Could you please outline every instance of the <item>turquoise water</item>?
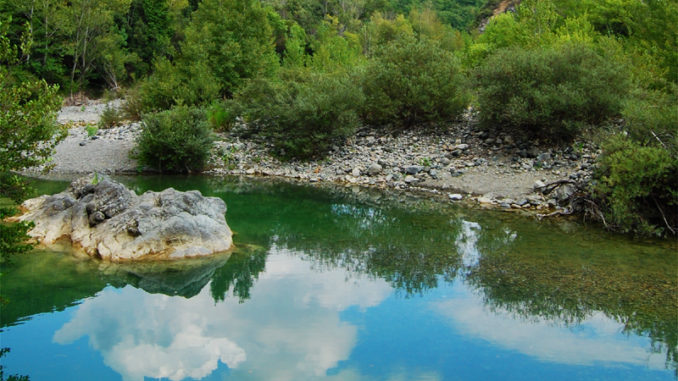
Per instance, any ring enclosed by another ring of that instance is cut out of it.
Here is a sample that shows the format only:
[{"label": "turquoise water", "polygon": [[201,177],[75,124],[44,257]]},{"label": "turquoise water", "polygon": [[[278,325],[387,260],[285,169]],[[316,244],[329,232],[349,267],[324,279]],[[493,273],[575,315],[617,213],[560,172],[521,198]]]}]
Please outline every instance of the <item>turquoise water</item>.
[{"label": "turquoise water", "polygon": [[[227,218],[238,248],[231,256],[169,264],[115,265],[73,256],[66,250],[38,251],[14,259],[11,265],[3,266],[0,293],[9,302],[0,309],[0,346],[11,349],[1,360],[5,374],[28,375],[31,380],[143,380],[147,379],[262,380],[488,380],[562,380],[585,379],[616,380],[675,379],[678,332],[678,256],[675,242],[634,241],[577,223],[541,221],[505,213],[478,211],[411,197],[350,188],[321,188],[257,180],[192,177],[138,177],[120,179],[138,192],[174,187],[181,190],[195,189],[224,199],[228,206]],[[61,191],[66,182],[40,182],[43,192]]]}]

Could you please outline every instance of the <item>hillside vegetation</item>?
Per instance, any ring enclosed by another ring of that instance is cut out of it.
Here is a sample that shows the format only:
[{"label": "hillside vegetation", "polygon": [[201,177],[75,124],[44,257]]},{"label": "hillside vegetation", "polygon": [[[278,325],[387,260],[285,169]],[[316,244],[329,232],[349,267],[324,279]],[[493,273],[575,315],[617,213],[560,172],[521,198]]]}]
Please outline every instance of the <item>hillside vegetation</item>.
[{"label": "hillside vegetation", "polygon": [[[285,159],[315,159],[353,135],[359,127],[400,131],[413,128],[445,128],[454,124],[469,106],[479,113],[480,128],[555,145],[568,145],[585,135],[602,146],[595,179],[587,190],[591,213],[612,229],[654,235],[677,235],[678,216],[678,3],[666,0],[529,0],[508,2],[473,0],[344,0],[340,1],[218,0],[29,0],[0,2],[0,29],[6,66],[2,76],[3,88],[44,80],[59,87],[64,96],[72,97],[79,93],[125,95],[128,117],[143,118],[147,127],[140,144],[142,159],[165,170],[200,170],[211,141],[204,129],[227,130],[237,127],[242,136],[270,141],[272,152]],[[179,165],[172,152],[193,157]],[[167,152],[168,143],[177,149]]]}]

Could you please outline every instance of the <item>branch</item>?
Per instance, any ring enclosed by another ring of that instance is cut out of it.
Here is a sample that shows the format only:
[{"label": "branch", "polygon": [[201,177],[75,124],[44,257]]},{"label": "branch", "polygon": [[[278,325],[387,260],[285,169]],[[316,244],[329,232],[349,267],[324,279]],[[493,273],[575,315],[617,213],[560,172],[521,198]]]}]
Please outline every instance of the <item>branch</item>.
[{"label": "branch", "polygon": [[577,185],[577,183],[571,180],[565,179],[560,179],[562,180],[557,180],[549,183],[542,186],[536,187],[534,189],[539,191],[543,194],[547,194],[552,192],[556,187],[566,184],[570,184],[578,186]]},{"label": "branch", "polygon": [[600,219],[605,227],[608,228],[608,224],[607,224],[603,214],[600,210],[600,208],[596,203],[591,200],[587,198],[584,198],[584,202],[585,201],[592,205],[593,208],[588,210]]},{"label": "branch", "polygon": [[672,228],[668,222],[664,213],[662,209],[654,196],[652,198],[655,203],[655,204],[660,212],[661,215],[667,228],[675,235],[676,233],[676,231]]},{"label": "branch", "polygon": [[655,138],[662,146],[663,148],[668,150],[668,148],[666,146],[659,138],[655,133],[654,131],[650,130],[651,133]]},{"label": "branch", "polygon": [[573,209],[568,207],[569,208],[567,208],[563,210],[557,210],[551,213],[545,214],[537,214],[538,219],[542,220],[541,219],[546,217],[561,216],[565,216],[570,215],[573,213]]}]

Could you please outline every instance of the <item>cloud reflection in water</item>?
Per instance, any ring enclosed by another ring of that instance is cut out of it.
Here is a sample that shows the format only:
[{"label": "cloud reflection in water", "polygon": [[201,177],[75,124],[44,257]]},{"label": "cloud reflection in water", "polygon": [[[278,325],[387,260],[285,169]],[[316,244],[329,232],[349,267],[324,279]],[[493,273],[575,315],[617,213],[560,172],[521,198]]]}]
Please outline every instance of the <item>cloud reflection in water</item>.
[{"label": "cloud reflection in water", "polygon": [[310,270],[311,264],[300,259],[298,255],[273,248],[267,260],[267,271],[261,274],[252,291],[252,299],[241,305],[233,296],[215,305],[207,287],[191,299],[147,293],[129,286],[122,289],[107,288],[96,297],[83,302],[72,319],[54,334],[53,340],[63,345],[88,335],[90,345],[102,354],[105,363],[129,381],[163,377],[175,380],[204,377],[216,370],[220,361],[228,366],[232,372],[242,372],[255,379],[297,380],[322,376],[341,361],[348,358],[356,342],[358,328],[340,320],[339,313],[352,305],[363,309],[380,304],[391,292],[390,286],[383,280],[364,279],[338,268],[321,272]]}]

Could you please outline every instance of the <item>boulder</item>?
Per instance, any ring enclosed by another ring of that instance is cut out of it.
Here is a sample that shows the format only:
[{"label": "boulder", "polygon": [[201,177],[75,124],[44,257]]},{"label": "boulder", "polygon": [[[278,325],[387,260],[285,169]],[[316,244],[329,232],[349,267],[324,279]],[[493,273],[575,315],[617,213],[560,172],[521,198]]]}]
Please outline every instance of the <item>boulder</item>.
[{"label": "boulder", "polygon": [[161,259],[177,259],[204,256],[227,251],[232,248],[232,233],[225,220],[226,204],[219,198],[202,196],[199,191],[180,192],[171,188],[158,192],[147,192],[139,196],[121,184],[105,178],[94,185],[91,177],[74,180],[66,191],[50,196],[43,196],[25,201],[21,206],[25,213],[16,219],[23,221],[33,221],[35,225],[28,234],[43,245],[50,245],[61,239],[70,239],[74,247],[83,251],[90,256],[116,262],[132,260]]}]

